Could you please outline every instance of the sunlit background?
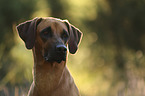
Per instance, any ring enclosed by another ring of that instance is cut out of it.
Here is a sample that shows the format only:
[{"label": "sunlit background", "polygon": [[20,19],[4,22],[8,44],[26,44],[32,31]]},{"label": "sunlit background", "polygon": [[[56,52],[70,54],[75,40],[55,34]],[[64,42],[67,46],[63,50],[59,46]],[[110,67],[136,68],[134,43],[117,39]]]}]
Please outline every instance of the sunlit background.
[{"label": "sunlit background", "polygon": [[67,65],[79,89],[82,96],[145,96],[145,0],[0,0],[0,96],[25,96],[29,89],[30,85],[32,81],[32,76],[33,58],[31,50],[27,50],[24,45],[23,41],[19,38],[15,28],[16,25],[27,20],[33,19],[35,17],[44,17],[51,16],[63,19],[67,19],[70,23],[74,25],[78,28],[83,32],[83,38],[80,44],[78,52],[74,55],[69,54],[68,59]]}]

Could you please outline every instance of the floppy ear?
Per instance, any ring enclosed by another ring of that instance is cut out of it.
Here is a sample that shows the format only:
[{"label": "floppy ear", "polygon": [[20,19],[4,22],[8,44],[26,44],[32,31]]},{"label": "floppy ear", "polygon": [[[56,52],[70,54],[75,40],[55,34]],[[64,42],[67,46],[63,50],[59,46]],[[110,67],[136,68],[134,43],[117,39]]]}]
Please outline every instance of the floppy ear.
[{"label": "floppy ear", "polygon": [[68,44],[69,50],[70,53],[75,54],[78,48],[79,42],[81,41],[82,33],[79,29],[72,25],[66,20],[64,20],[66,25],[67,25],[68,30],[70,35],[69,38]]},{"label": "floppy ear", "polygon": [[43,18],[35,18],[32,20],[30,20],[22,23],[17,26],[16,27],[20,37],[25,43],[26,48],[28,49],[32,49],[34,45],[35,41],[36,28],[38,24],[39,24],[42,19]]}]

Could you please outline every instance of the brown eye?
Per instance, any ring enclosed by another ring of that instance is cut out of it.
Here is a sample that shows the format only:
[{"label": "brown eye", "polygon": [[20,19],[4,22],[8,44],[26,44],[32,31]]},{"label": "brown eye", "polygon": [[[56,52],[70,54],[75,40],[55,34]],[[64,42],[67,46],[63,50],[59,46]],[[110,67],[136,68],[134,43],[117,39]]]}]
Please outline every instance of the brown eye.
[{"label": "brown eye", "polygon": [[63,34],[63,38],[66,38],[69,37],[65,34]]},{"label": "brown eye", "polygon": [[45,35],[47,35],[49,33],[46,31],[42,33]]},{"label": "brown eye", "polygon": [[41,39],[47,39],[52,37],[52,34],[51,27],[48,27],[44,29],[40,32],[40,36],[43,38]]},{"label": "brown eye", "polygon": [[63,30],[63,33],[61,37],[63,38],[61,39],[67,39],[68,37],[68,32],[65,30]]},{"label": "brown eye", "polygon": [[68,34],[67,33],[63,33],[61,37],[65,42],[66,42],[68,38]]},{"label": "brown eye", "polygon": [[67,33],[63,33],[61,37],[63,38],[61,39],[67,39],[68,38],[68,34]]}]

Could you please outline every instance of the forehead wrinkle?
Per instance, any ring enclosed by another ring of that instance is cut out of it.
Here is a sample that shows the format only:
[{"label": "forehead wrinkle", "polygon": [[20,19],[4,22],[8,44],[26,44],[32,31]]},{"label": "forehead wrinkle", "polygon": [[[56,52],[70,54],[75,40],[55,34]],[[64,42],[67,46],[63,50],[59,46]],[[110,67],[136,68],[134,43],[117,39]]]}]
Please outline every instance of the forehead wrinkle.
[{"label": "forehead wrinkle", "polygon": [[39,23],[37,31],[38,30],[40,32],[44,29],[48,27],[51,27],[52,31],[56,33],[57,32],[62,32],[64,30],[68,31],[66,25],[65,26],[64,22],[58,20],[52,19],[44,19]]},{"label": "forehead wrinkle", "polygon": [[49,22],[46,20],[42,20],[37,27],[37,30],[40,32],[44,29],[48,27],[49,27],[51,22]]},{"label": "forehead wrinkle", "polygon": [[62,25],[57,22],[55,22],[51,24],[51,27],[54,33],[57,34],[62,33],[63,29],[63,27],[61,26]]}]

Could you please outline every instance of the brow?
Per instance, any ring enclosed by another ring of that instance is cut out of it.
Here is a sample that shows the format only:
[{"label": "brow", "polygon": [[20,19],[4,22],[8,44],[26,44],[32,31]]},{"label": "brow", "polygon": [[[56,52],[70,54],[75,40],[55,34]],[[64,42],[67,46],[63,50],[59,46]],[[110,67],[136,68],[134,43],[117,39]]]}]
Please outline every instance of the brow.
[{"label": "brow", "polygon": [[47,27],[40,32],[47,32],[45,31],[50,32],[51,32],[51,27],[49,27],[51,26]]}]

